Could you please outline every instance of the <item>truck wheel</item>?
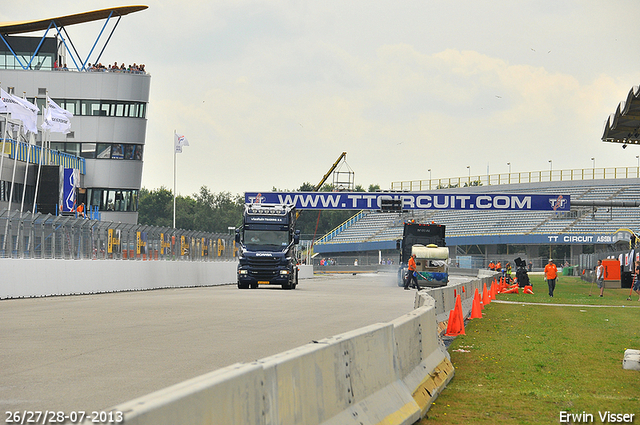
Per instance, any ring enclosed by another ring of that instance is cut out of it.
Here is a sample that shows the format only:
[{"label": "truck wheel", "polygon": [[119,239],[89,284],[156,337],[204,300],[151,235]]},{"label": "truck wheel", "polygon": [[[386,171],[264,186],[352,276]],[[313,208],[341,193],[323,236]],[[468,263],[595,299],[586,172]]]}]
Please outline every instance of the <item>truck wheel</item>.
[{"label": "truck wheel", "polygon": [[248,283],[244,283],[238,282],[237,285],[239,289],[247,289],[249,288],[249,284]]},{"label": "truck wheel", "polygon": [[259,285],[256,283],[255,284],[251,284],[251,289],[257,289]]}]

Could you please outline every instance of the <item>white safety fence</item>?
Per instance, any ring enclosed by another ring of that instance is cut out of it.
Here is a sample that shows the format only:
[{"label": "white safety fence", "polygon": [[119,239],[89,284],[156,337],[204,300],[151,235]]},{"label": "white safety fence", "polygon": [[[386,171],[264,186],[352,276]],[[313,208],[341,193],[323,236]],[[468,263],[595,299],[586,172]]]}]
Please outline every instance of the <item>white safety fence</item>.
[{"label": "white safety fence", "polygon": [[413,424],[425,415],[434,400],[452,378],[454,371],[447,352],[438,335],[438,324],[454,305],[454,290],[462,296],[464,317],[469,317],[474,291],[491,282],[491,276],[482,274],[477,278],[465,283],[421,291],[416,297],[416,310],[389,323],[373,325],[312,343],[251,363],[235,364],[116,406],[110,410],[123,412],[125,423],[139,425],[207,424],[288,425],[324,425]]}]

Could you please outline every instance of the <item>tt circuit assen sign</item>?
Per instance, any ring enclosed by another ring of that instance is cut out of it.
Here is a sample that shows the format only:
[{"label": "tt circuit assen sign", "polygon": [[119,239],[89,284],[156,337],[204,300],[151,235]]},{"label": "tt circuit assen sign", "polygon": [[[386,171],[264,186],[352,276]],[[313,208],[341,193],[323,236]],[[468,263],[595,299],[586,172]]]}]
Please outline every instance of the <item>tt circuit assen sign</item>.
[{"label": "tt circuit assen sign", "polygon": [[410,192],[406,193],[380,192],[373,193],[363,192],[246,192],[245,197],[245,203],[261,203],[294,205],[298,209],[363,210],[377,210],[381,208],[382,200],[401,200],[405,210],[508,210],[565,212],[570,210],[570,195],[508,194],[454,194]]}]

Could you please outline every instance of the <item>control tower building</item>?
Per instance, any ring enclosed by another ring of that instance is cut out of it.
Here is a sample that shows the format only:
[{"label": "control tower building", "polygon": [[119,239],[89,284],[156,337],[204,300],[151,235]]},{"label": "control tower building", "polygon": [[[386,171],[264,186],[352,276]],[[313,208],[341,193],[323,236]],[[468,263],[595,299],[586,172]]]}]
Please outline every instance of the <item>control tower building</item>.
[{"label": "control tower building", "polygon": [[[35,199],[37,212],[57,214],[60,210],[64,175],[62,169],[76,169],[75,201],[79,206],[83,201],[94,217],[106,221],[138,223],[138,200],[142,176],[150,83],[150,75],[140,68],[112,69],[108,67],[97,69],[89,64],[99,64],[110,40],[122,17],[146,9],[148,6],[124,6],[47,19],[20,22],[0,23],[0,86],[8,93],[28,100],[39,107],[38,134],[25,137],[19,130],[19,123],[6,114],[0,114],[0,127],[4,145],[2,168],[0,172],[0,209],[33,211]],[[52,133],[49,138],[41,131],[42,111],[48,97],[73,114],[70,134]],[[93,21],[105,21],[88,55],[81,57],[67,31],[67,27]]]}]

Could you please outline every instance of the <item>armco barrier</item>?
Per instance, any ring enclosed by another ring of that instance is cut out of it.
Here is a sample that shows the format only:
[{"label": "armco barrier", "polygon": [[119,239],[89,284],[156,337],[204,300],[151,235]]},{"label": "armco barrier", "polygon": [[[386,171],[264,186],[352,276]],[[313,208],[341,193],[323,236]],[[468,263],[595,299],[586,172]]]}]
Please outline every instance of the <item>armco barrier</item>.
[{"label": "armco barrier", "polygon": [[[489,275],[464,284],[422,291],[416,296],[416,310],[386,324],[376,324],[312,343],[248,364],[237,364],[196,378],[114,407],[110,410],[123,412],[125,424],[146,425],[200,424],[295,425],[334,425],[413,424],[427,412],[433,401],[453,377],[454,371],[447,352],[437,335],[438,317],[444,314],[453,293],[465,288],[461,295],[466,300],[471,299],[476,288],[481,290],[484,282],[492,280]],[[465,318],[471,312],[464,310]]]}]

